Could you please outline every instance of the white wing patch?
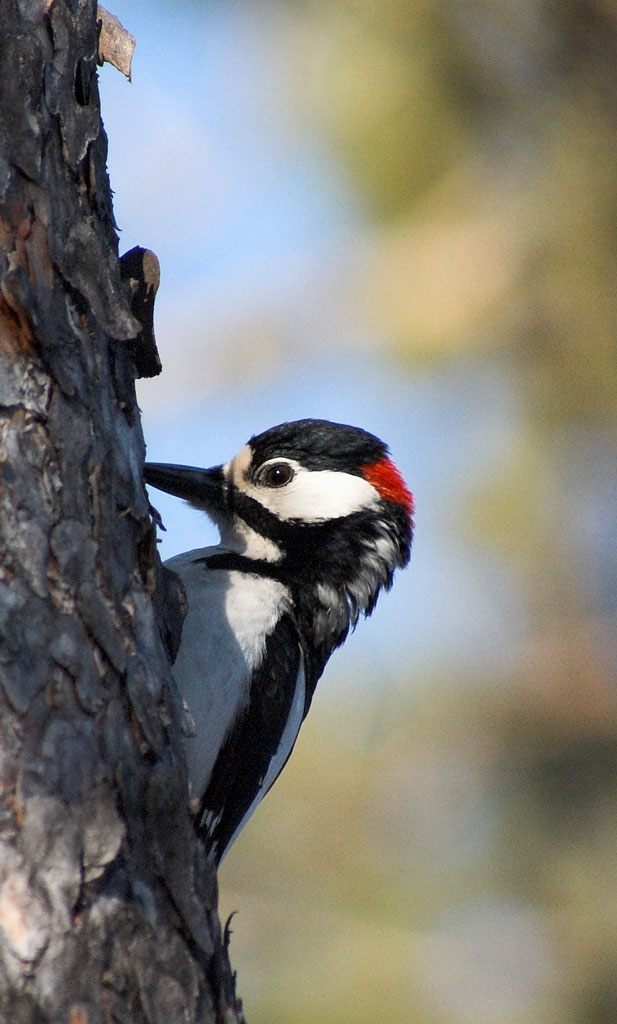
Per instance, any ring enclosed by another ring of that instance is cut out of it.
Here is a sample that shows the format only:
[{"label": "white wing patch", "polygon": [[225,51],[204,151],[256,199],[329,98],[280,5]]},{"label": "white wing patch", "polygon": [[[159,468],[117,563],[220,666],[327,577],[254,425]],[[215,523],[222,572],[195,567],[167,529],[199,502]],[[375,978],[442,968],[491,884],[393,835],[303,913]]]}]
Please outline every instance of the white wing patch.
[{"label": "white wing patch", "polygon": [[271,579],[224,570],[210,571],[202,561],[209,556],[222,553],[220,547],[189,551],[165,563],[180,576],[187,592],[188,612],[183,626],[182,641],[172,673],[198,727],[196,737],[184,739],[192,796],[201,799],[209,781],[219,752],[233,724],[248,703],[252,670],[261,660],[265,642],[288,603],[288,593],[283,585]]},{"label": "white wing patch", "polygon": [[259,790],[234,832],[223,855],[223,859],[250,818],[281,772],[289,756],[297,738],[304,716],[306,689],[304,664],[301,658],[292,706],[277,749],[271,760]]}]

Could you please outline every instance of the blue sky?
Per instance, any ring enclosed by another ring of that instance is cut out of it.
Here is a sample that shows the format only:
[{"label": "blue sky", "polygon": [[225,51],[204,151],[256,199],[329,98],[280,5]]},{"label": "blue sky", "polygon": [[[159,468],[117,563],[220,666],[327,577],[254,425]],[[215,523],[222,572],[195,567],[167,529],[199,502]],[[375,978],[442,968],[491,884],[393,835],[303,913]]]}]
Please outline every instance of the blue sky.
[{"label": "blue sky", "polygon": [[[337,658],[335,678],[356,677],[361,664],[366,678],[401,671],[401,665],[443,665],[472,672],[513,651],[523,627],[521,596],[507,567],[490,566],[454,529],[466,491],[477,475],[488,473],[517,427],[518,412],[505,380],[482,364],[414,372],[384,355],[385,343],[366,322],[350,297],[348,282],[362,259],[362,239],[368,226],[362,207],[333,154],[297,100],[288,47],[280,45],[289,29],[283,9],[260,3],[258,13],[238,4],[191,6],[117,3],[113,10],[138,40],[131,85],[108,65],[100,73],[103,117],[110,141],[109,166],[122,252],[137,244],[155,249],[162,266],[162,283],[157,300],[155,328],[164,371],[158,379],[139,383],[139,398],[150,460],[205,465],[226,461],[253,434],[284,420],[313,416],[358,424],[386,439],[417,500],[417,528],[411,567]],[[167,527],[161,545],[162,557],[214,542],[216,535],[203,517],[166,495],[151,495]]]}]

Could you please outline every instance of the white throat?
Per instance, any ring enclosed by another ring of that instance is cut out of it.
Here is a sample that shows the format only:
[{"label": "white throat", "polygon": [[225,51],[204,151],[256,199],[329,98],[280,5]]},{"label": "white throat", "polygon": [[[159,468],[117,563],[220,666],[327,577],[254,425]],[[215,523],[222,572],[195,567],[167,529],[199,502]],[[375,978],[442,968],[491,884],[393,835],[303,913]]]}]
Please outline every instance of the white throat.
[{"label": "white throat", "polygon": [[232,522],[218,524],[221,537],[221,546],[228,550],[242,555],[253,560],[261,560],[273,563],[281,562],[283,555],[282,551],[275,542],[259,533],[235,515]]}]

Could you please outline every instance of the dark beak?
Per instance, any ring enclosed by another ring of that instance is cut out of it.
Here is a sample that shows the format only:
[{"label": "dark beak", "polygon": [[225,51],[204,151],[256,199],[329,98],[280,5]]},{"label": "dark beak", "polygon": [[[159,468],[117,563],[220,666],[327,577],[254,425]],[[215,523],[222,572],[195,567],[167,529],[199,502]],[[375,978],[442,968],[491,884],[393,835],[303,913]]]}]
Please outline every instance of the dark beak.
[{"label": "dark beak", "polygon": [[161,490],[184,499],[194,506],[209,512],[225,509],[226,484],[222,465],[207,469],[177,465],[153,463],[146,463],[144,469],[144,479],[146,483]]}]

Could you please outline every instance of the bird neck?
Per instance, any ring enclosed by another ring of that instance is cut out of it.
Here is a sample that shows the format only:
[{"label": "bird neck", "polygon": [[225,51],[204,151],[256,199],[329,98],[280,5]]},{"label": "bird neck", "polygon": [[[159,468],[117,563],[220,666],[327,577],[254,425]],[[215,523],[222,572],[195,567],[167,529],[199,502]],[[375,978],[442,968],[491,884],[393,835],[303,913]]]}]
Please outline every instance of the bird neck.
[{"label": "bird neck", "polygon": [[277,547],[279,557],[273,561],[268,550],[265,557],[224,545],[207,559],[209,568],[234,570],[275,579],[289,589],[300,632],[317,652],[322,667],[332,651],[343,643],[350,629],[354,628],[361,614],[369,615],[373,610],[381,588],[390,586],[396,561],[394,541],[385,533],[364,533],[356,528],[343,544],[335,529],[328,530],[326,526],[321,528],[319,537],[315,536],[315,529],[294,530],[293,542]]}]

